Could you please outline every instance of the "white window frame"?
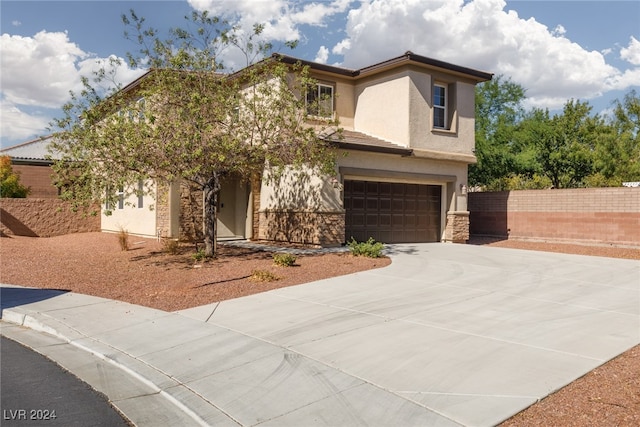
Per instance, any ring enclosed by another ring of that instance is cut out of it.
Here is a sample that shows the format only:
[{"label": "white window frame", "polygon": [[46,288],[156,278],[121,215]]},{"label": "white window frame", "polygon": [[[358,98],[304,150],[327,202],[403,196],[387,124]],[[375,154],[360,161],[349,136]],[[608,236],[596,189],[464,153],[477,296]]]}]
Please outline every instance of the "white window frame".
[{"label": "white window frame", "polygon": [[[322,83],[317,83],[312,87],[308,88],[305,97],[307,114],[314,117],[329,119],[333,118],[334,112],[334,85]],[[328,88],[330,91],[329,99],[321,99],[323,95],[322,92],[322,88]],[[311,111],[311,107],[310,103],[317,103],[313,109],[317,108],[317,111]],[[311,100],[309,94],[315,92],[315,94]],[[325,103],[329,104],[327,109]],[[324,113],[326,109],[327,113]]]},{"label": "white window frame", "polygon": [[[436,129],[447,129],[447,103],[448,89],[447,85],[436,83],[433,90],[433,127]],[[436,104],[436,89],[442,89],[443,93],[442,105]],[[442,111],[443,117],[443,122],[442,126],[436,124],[436,111]]]}]

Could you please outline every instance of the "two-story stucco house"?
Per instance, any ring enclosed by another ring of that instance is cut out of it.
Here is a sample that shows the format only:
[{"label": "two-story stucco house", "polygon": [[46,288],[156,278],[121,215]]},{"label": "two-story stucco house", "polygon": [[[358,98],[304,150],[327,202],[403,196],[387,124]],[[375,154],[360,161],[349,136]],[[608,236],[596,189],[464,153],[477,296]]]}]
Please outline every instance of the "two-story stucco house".
[{"label": "two-story stucco house", "polygon": [[[310,100],[321,100],[314,111],[308,111],[311,120],[329,117],[338,119],[342,131],[318,136],[335,142],[339,148],[335,177],[322,177],[291,172],[276,183],[257,180],[249,185],[232,179],[224,183],[220,194],[218,238],[277,240],[319,244],[326,246],[342,244],[353,237],[360,241],[371,237],[384,243],[453,241],[462,242],[468,239],[468,214],[466,202],[467,167],[476,161],[474,154],[474,89],[476,84],[492,79],[492,74],[408,53],[374,65],[355,70],[304,61],[292,57],[277,55],[279,60],[292,64],[299,62],[310,67],[311,74],[319,83],[305,95]],[[201,213],[201,201],[177,184],[158,192],[155,211],[140,211],[135,216],[125,206],[102,218],[103,230],[116,230],[122,227],[134,234],[183,237],[198,227],[198,217]],[[142,207],[149,203],[141,200],[132,202]]]}]

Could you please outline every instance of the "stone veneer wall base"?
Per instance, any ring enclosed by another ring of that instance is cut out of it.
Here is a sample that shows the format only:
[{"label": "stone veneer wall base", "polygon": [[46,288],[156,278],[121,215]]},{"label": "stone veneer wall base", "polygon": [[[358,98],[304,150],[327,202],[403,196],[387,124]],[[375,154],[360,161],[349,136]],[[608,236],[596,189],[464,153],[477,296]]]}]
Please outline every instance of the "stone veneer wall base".
[{"label": "stone veneer wall base", "polygon": [[259,222],[258,239],[263,240],[282,241],[291,243],[312,244],[326,247],[343,245],[345,238],[345,214],[341,212],[311,212],[289,211],[270,211],[259,212]]}]

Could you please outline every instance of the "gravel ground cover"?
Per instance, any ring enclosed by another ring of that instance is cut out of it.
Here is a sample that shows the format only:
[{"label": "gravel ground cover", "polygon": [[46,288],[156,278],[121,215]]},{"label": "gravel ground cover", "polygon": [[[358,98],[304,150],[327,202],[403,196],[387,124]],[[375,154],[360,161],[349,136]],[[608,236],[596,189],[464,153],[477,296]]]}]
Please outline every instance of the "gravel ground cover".
[{"label": "gravel ground cover", "polygon": [[[247,248],[220,246],[218,259],[202,262],[194,259],[195,248],[191,245],[180,245],[174,254],[167,253],[165,244],[155,240],[129,236],[129,251],[122,251],[116,235],[104,233],[84,233],[47,238],[5,236],[0,239],[0,283],[60,289],[133,303],[168,311],[173,311],[278,288],[385,266],[392,262],[387,258],[372,259],[352,256],[347,253],[298,256],[294,267],[281,267],[274,265],[273,253]],[[636,346],[505,422],[503,426],[640,426],[640,346]],[[539,250],[640,260],[640,249],[560,244],[526,241],[474,239],[469,243],[518,249]]]}]

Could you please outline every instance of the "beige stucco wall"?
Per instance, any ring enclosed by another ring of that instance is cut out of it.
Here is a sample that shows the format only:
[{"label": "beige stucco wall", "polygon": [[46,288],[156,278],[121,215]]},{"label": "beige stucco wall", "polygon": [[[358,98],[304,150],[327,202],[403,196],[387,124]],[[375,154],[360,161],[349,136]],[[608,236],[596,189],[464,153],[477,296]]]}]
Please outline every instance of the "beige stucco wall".
[{"label": "beige stucco wall", "polygon": [[338,155],[338,171],[335,177],[320,177],[309,172],[289,171],[277,182],[263,181],[260,193],[260,212],[286,212],[290,214],[297,212],[344,213],[341,186],[345,179],[352,179],[437,185],[442,186],[441,227],[443,241],[447,227],[447,215],[453,212],[466,211],[466,196],[460,187],[467,184],[467,165],[464,163],[359,151],[348,151]]},{"label": "beige stucco wall", "polygon": [[[474,121],[475,83],[458,77],[435,71],[430,73],[423,69],[412,67],[406,67],[399,70],[395,70],[353,82],[336,80],[336,113],[342,128],[357,131],[410,148],[460,154],[472,156],[474,148]],[[448,101],[450,130],[433,129],[432,110],[432,89],[435,83],[449,85],[450,96]]]},{"label": "beige stucco wall", "polygon": [[467,183],[467,165],[463,163],[360,151],[346,151],[338,154],[338,170],[351,170],[347,176],[335,175],[338,182],[334,182],[333,177],[321,177],[309,171],[288,171],[276,182],[263,181],[260,193],[260,202],[261,210],[284,209],[318,211],[339,211],[343,209],[340,189],[338,183],[346,179],[356,178],[366,180],[400,182],[439,185],[444,185],[446,201],[443,206],[447,211],[466,210],[465,200],[460,185]]},{"label": "beige stucco wall", "polygon": [[299,170],[289,169],[277,180],[270,180],[266,170],[260,192],[260,211],[277,210],[281,211],[285,210],[317,212],[333,212],[342,210],[342,205],[339,187],[335,187],[331,177],[321,176],[309,169]]},{"label": "beige stucco wall", "polygon": [[432,117],[432,89],[434,83],[454,83],[435,76],[431,78],[420,73],[412,73],[411,109],[409,117],[410,143],[411,148],[472,155],[475,146],[474,125],[474,116],[475,88],[473,84],[458,81],[449,89],[453,91],[452,98],[453,104],[448,106],[453,109],[450,115],[452,119],[448,130],[434,129]]},{"label": "beige stucco wall", "polygon": [[153,195],[145,195],[143,199],[143,207],[138,209],[137,205],[138,197],[134,194],[125,198],[125,203],[123,209],[119,209],[116,202],[115,208],[111,210],[111,214],[107,216],[103,206],[101,217],[101,230],[109,232],[118,232],[122,229],[127,231],[128,233],[136,235],[153,237],[157,235],[155,201],[156,186],[153,184],[148,184],[152,190]]},{"label": "beige stucco wall", "polygon": [[384,74],[375,79],[359,82],[355,87],[356,110],[354,120],[354,130],[362,132],[404,146],[409,146],[410,141],[409,124],[409,116],[410,76],[406,71],[401,73]]}]

